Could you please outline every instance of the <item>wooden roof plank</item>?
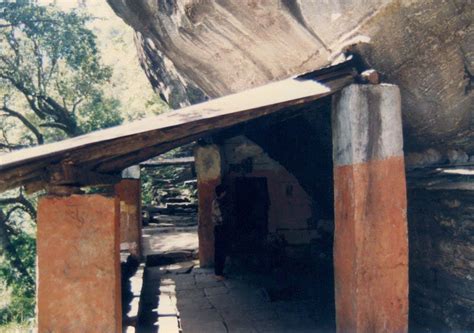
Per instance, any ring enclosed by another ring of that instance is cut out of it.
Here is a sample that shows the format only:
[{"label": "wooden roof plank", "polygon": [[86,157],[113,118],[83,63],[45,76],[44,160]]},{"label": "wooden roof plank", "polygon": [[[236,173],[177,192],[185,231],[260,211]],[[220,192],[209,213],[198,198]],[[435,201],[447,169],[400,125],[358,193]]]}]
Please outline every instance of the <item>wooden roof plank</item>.
[{"label": "wooden roof plank", "polygon": [[324,71],[321,76],[322,80],[318,80],[317,72],[272,83],[267,85],[163,114],[131,123],[69,139],[63,141],[30,148],[6,154],[0,156],[0,191],[5,190],[34,179],[38,179],[37,175],[48,165],[67,161],[77,166],[86,167],[103,172],[117,172],[124,168],[145,160],[204,135],[273,113],[287,107],[313,101],[336,92],[354,81],[356,73],[349,63],[337,66],[337,71]]}]

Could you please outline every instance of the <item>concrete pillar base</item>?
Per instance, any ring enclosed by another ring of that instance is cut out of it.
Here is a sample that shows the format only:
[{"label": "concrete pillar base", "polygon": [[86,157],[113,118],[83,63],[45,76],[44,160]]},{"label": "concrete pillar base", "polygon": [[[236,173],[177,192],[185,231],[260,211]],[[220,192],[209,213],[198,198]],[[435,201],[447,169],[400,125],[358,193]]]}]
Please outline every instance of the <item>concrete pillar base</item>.
[{"label": "concrete pillar base", "polygon": [[121,332],[121,304],[119,238],[119,202],[117,198],[98,195],[74,195],[65,197],[47,196],[40,199],[38,207],[37,245],[38,261],[38,332]]}]

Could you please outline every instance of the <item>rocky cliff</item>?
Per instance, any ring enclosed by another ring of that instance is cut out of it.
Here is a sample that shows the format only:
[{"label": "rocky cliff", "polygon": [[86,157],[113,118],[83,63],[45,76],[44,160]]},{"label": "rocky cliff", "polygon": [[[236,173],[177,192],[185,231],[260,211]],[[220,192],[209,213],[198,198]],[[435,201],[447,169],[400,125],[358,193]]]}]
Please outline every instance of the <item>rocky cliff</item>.
[{"label": "rocky cliff", "polygon": [[[399,84],[402,93],[405,149],[409,154],[406,163],[421,165],[442,163],[448,160],[454,165],[474,160],[474,104],[473,95],[474,51],[474,2],[469,0],[130,0],[108,0],[114,11],[137,31],[137,44],[143,67],[154,87],[175,108],[188,104],[242,90],[329,64],[348,48],[360,55],[368,67],[377,69],[385,82]],[[472,171],[458,176],[464,187],[427,188],[425,183],[439,185],[439,181],[428,168],[415,178],[409,171],[408,211],[410,246],[410,314],[412,331],[472,330],[474,326],[472,269],[473,251],[473,220]],[[309,112],[281,123],[271,117],[245,125],[245,134],[294,175],[312,198],[318,214],[315,219],[328,220],[332,218],[331,168],[330,100],[316,112]],[[321,251],[331,258],[331,235],[324,237],[328,242]]]},{"label": "rocky cliff", "polygon": [[175,107],[200,101],[207,97],[217,97],[306,71],[328,64],[345,48],[356,43],[354,50],[362,55],[367,65],[380,71],[385,81],[398,84],[402,91],[405,134],[407,151],[420,151],[434,146],[443,151],[454,148],[474,153],[473,111],[474,36],[474,2],[467,0],[243,0],[107,0],[115,12],[137,31],[137,43],[143,67],[156,90]]}]

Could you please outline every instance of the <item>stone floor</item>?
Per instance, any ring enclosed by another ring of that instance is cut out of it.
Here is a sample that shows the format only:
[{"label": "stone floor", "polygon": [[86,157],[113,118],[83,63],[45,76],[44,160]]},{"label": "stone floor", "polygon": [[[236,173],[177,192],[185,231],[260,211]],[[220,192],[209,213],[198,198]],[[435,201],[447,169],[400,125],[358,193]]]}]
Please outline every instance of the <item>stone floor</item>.
[{"label": "stone floor", "polygon": [[290,260],[277,270],[266,271],[244,268],[242,264],[229,260],[226,266],[226,281],[216,281],[212,270],[199,268],[195,255],[197,250],[197,233],[195,228],[174,228],[170,230],[154,225],[144,228],[143,235],[144,254],[147,258],[143,276],[143,285],[141,289],[140,308],[137,323],[136,332],[166,333],[263,332],[334,332],[334,310],[332,277],[328,278],[325,272],[309,266],[307,262],[298,264]]},{"label": "stone floor", "polygon": [[149,332],[170,333],[177,332],[192,333],[237,332],[324,332],[333,331],[327,318],[321,318],[321,302],[307,293],[305,297],[289,295],[286,300],[274,300],[268,287],[276,284],[269,276],[255,275],[250,274],[229,276],[225,281],[216,281],[212,271],[193,267],[196,262],[188,262],[168,266],[156,267],[150,267],[146,269],[141,302],[142,312],[137,332]]}]

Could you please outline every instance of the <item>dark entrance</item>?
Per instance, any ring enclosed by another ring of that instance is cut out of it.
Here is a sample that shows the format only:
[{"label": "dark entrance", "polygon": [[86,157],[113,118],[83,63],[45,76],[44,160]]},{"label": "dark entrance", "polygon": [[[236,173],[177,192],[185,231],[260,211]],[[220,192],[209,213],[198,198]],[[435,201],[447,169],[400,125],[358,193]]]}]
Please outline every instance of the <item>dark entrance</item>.
[{"label": "dark entrance", "polygon": [[264,250],[264,245],[268,231],[268,219],[269,197],[267,183],[267,179],[263,177],[239,177],[234,180],[235,196],[235,236],[234,247],[239,257],[246,258],[248,264],[258,264],[262,258]]}]

